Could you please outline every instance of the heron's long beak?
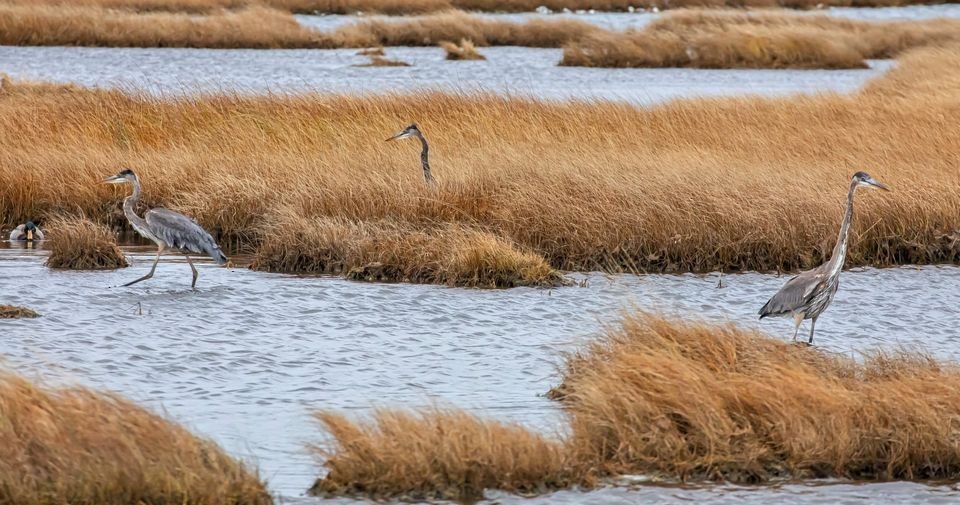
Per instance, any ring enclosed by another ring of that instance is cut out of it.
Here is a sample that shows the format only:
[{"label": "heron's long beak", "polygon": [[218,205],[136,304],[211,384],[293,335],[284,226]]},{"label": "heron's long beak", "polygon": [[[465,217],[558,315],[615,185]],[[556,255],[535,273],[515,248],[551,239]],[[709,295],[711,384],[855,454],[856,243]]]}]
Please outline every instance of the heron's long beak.
[{"label": "heron's long beak", "polygon": [[411,135],[410,134],[409,132],[405,131],[401,131],[395,135],[385,140],[388,141],[398,140],[401,139],[406,138]]},{"label": "heron's long beak", "polygon": [[115,184],[126,182],[125,178],[122,177],[118,175],[114,175],[106,178],[101,181],[102,183]]},{"label": "heron's long beak", "polygon": [[33,232],[32,230],[27,230],[26,235],[27,235],[27,239],[28,241],[32,241],[34,237]]},{"label": "heron's long beak", "polygon": [[890,191],[890,189],[885,185],[873,179],[869,179],[868,183],[873,186],[884,191]]}]

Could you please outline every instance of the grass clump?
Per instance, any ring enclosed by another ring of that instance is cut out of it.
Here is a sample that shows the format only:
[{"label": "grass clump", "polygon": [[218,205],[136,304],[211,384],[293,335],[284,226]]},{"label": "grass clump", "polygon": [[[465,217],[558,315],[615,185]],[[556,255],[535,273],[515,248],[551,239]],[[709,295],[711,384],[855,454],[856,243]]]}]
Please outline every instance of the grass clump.
[{"label": "grass clump", "polygon": [[921,353],[867,353],[863,361],[785,342],[734,327],[687,323],[641,314],[625,318],[623,324],[568,359],[563,381],[566,392],[563,404],[571,419],[571,449],[583,464],[594,464],[608,474],[651,473],[684,479],[705,479],[757,482],[774,478],[931,479],[960,477],[960,447],[955,442],[960,430],[960,369],[956,364],[939,362]]},{"label": "grass clump", "polygon": [[292,273],[337,274],[356,280],[395,282],[400,281],[472,287],[499,288],[530,285],[537,286],[556,286],[566,283],[565,278],[538,255],[520,250],[513,244],[487,232],[458,225],[420,228],[393,221],[357,222],[340,219],[309,219],[286,212],[265,225],[263,241],[257,250],[251,268],[255,270]]},{"label": "grass clump", "polygon": [[435,409],[420,413],[384,410],[376,411],[373,422],[356,423],[334,413],[322,412],[315,415],[336,441],[331,449],[314,448],[329,471],[325,477],[318,479],[309,492],[314,495],[361,495],[382,498],[401,496],[414,500],[446,499],[451,500],[474,500],[482,498],[484,490],[492,488],[518,493],[533,494],[569,486],[572,475],[562,443],[531,432],[521,426],[482,419],[460,411]]},{"label": "grass clump", "polygon": [[830,17],[775,12],[749,13],[725,11],[673,11],[639,31],[616,32],[601,30],[572,41],[565,47],[561,65],[600,67],[687,67],[710,68],[867,68],[867,59],[890,58],[908,49],[960,41],[960,23],[953,20],[937,20],[917,22],[870,22],[847,20]]},{"label": "grass clump", "polygon": [[52,389],[38,386],[16,375],[4,372],[0,377],[0,502],[24,505],[83,504],[124,504],[137,503],[189,505],[263,505],[273,503],[262,481],[242,463],[227,455],[212,442],[198,438],[179,426],[116,396],[79,388]]},{"label": "grass clump", "polygon": [[95,223],[84,217],[62,217],[50,221],[49,228],[55,239],[50,242],[51,253],[44,264],[51,268],[77,270],[102,270],[122,268],[129,266],[126,258],[117,243],[114,235],[109,228]]},{"label": "grass clump", "polygon": [[443,41],[438,45],[446,51],[446,60],[486,60],[486,57],[478,52],[473,42],[467,39],[462,39],[459,45],[455,43],[447,41]]},{"label": "grass clump", "polygon": [[0,305],[0,319],[38,318],[40,314],[28,308],[24,307],[8,305]]},{"label": "grass clump", "polygon": [[510,428],[457,411],[376,412],[373,423],[351,421],[328,412],[317,415],[334,440],[328,449],[316,449],[330,472],[313,486],[313,493],[422,498],[479,499],[486,488],[531,493],[577,485],[586,487],[623,475],[644,475],[674,480],[715,480],[755,483],[778,479],[837,478],[864,480],[960,479],[960,368],[956,363],[940,362],[920,352],[869,352],[859,359],[788,343],[733,326],[690,323],[642,313],[633,315],[566,359],[557,395],[571,426],[563,438],[546,438],[516,426]]}]

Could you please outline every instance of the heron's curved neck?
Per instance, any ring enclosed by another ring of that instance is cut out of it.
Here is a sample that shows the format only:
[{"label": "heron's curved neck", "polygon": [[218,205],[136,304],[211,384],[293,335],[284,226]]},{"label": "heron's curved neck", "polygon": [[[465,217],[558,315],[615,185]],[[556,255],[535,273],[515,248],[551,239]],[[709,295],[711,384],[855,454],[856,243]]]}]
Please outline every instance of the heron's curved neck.
[{"label": "heron's curved neck", "polygon": [[422,145],[421,158],[421,162],[425,181],[429,184],[434,184],[434,179],[430,169],[428,156],[429,154],[429,146],[425,137],[421,134],[416,136],[420,141]]},{"label": "heron's curved neck", "polygon": [[842,269],[847,251],[849,233],[853,215],[854,196],[858,185],[856,181],[852,181],[848,192],[845,212],[838,236],[829,264],[828,271],[832,273],[837,273]]},{"label": "heron's curved neck", "polygon": [[141,186],[139,180],[134,178],[132,182],[133,188],[133,193],[123,200],[123,210],[125,217],[129,220],[131,224],[138,232],[147,229],[147,223],[143,218],[136,214],[135,210],[136,206],[140,199],[141,193]]}]

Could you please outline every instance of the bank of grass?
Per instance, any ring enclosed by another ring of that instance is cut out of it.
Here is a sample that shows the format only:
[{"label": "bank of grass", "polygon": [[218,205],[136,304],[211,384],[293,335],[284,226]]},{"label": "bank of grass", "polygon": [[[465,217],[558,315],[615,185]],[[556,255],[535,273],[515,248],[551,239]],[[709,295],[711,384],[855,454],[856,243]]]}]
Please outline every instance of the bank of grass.
[{"label": "bank of grass", "polygon": [[878,7],[934,4],[940,2],[927,0],[679,0],[403,0],[2,0],[10,4],[84,5],[143,12],[167,11],[172,12],[205,13],[222,9],[238,9],[250,6],[266,6],[294,13],[309,14],[341,14],[374,13],[389,15],[412,15],[438,12],[454,9],[488,12],[531,12],[543,6],[557,12],[566,10],[577,11],[625,12],[637,9],[657,9],[703,7],[726,8],[772,8],[779,7],[801,9],[821,8],[828,6]]},{"label": "bank of grass", "polygon": [[786,14],[779,12],[746,13],[733,11],[692,10],[672,12],[654,21],[642,30],[619,32],[601,30],[573,40],[565,46],[561,65],[600,67],[689,67],[712,68],[866,68],[868,59],[893,58],[905,50],[925,46],[935,46],[960,41],[960,22],[953,20],[935,20],[919,22],[871,22],[848,20],[820,15]]},{"label": "bank of grass", "polygon": [[137,503],[191,505],[257,505],[273,503],[263,483],[252,471],[211,442],[199,438],[172,422],[149,412],[119,397],[82,388],[54,388],[39,386],[9,372],[0,373],[0,502],[22,505],[85,504],[124,504]]},{"label": "bank of grass", "polygon": [[109,228],[82,217],[62,216],[48,222],[48,229],[55,240],[50,241],[50,254],[46,260],[45,265],[51,268],[77,270],[99,270],[123,268],[129,265],[117,243],[116,238]]},{"label": "bank of grass", "polygon": [[[460,11],[446,11],[413,18],[365,18],[325,33],[301,26],[289,12],[254,4],[235,9],[222,8],[203,13],[148,10],[119,10],[97,6],[93,1],[78,5],[0,4],[0,43],[10,45],[71,45],[94,46],[244,48],[359,48],[383,46],[432,46],[455,40],[467,40],[478,46],[565,47],[561,65],[610,67],[803,68],[858,68],[866,66],[865,59],[893,57],[907,49],[960,41],[960,21],[950,20],[875,23],[779,12],[747,13],[734,11],[684,10],[668,13],[643,30],[611,31],[587,22],[566,18],[540,19],[518,22],[473,15]],[[461,49],[455,55],[474,54]]]},{"label": "bank of grass", "polygon": [[492,233],[462,225],[429,226],[425,227],[389,220],[362,222],[339,219],[309,219],[287,208],[282,215],[269,219],[263,227],[263,239],[255,254],[252,269],[274,272],[326,274],[341,274],[356,280],[427,283],[474,287],[501,288],[527,285],[544,286],[564,285],[565,279],[540,256],[521,250],[514,244]]},{"label": "bank of grass", "polygon": [[534,494],[569,486],[576,477],[569,467],[563,443],[531,432],[521,426],[482,419],[464,412],[439,408],[419,413],[385,410],[378,411],[371,422],[355,422],[337,414],[322,411],[315,416],[334,439],[332,448],[315,447],[315,452],[329,471],[324,478],[318,479],[309,492],[314,495],[362,495],[377,498],[403,497],[408,500],[479,500],[487,488],[526,494]]},{"label": "bank of grass", "polygon": [[[841,217],[844,195],[852,172],[864,169],[894,190],[859,194],[847,264],[880,266],[955,262],[960,254],[960,181],[956,169],[960,133],[952,122],[960,113],[960,50],[947,48],[917,52],[900,60],[895,70],[851,96],[835,95],[684,100],[649,108],[612,103],[559,103],[490,95],[429,93],[357,97],[333,95],[259,96],[225,94],[163,98],[84,88],[5,83],[0,94],[0,212],[8,227],[32,218],[49,218],[68,208],[112,227],[127,226],[118,208],[122,195],[97,182],[126,165],[136,169],[144,184],[144,205],[171,207],[195,217],[225,246],[276,258],[298,255],[299,240],[273,232],[267,218],[293,208],[292,223],[356,223],[380,234],[384,222],[428,236],[444,229],[479,231],[511,254],[536,255],[554,269],[667,272],[790,270],[815,266],[829,256]],[[383,139],[415,120],[430,139],[435,189],[423,184],[417,143],[384,143]]]},{"label": "bank of grass", "polygon": [[31,309],[25,307],[8,305],[0,305],[0,319],[36,318],[40,316],[38,313]]},{"label": "bank of grass", "polygon": [[644,475],[674,481],[726,481],[756,483],[778,479],[836,478],[860,480],[960,479],[960,446],[955,442],[960,428],[960,367],[917,352],[869,353],[856,359],[772,338],[733,326],[684,322],[648,314],[635,314],[570,356],[562,370],[562,407],[570,423],[569,433],[562,438],[546,438],[519,427],[505,428],[497,420],[482,420],[459,411],[378,411],[371,422],[354,422],[327,412],[317,415],[333,441],[317,453],[329,472],[315,483],[313,492],[384,497],[408,496],[478,499],[486,488],[533,493],[576,485],[588,487],[622,475]]}]

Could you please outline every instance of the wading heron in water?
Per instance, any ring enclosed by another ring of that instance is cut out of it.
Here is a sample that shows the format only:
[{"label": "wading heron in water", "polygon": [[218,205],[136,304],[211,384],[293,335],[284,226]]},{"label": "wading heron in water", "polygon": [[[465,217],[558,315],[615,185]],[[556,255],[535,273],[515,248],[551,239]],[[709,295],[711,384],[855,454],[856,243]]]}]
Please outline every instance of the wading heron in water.
[{"label": "wading heron in water", "polygon": [[425,137],[418,127],[414,122],[392,137],[385,140],[390,141],[414,137],[419,139],[422,146],[421,157],[421,161],[424,178],[427,184],[432,186],[436,183],[431,173],[428,157],[429,151],[429,146]]},{"label": "wading heron in water", "polygon": [[228,260],[210,234],[192,219],[184,215],[167,209],[157,208],[148,210],[142,218],[136,214],[135,209],[141,194],[141,184],[136,174],[131,169],[125,169],[115,175],[107,178],[102,182],[113,184],[131,183],[134,192],[123,201],[123,211],[133,228],[142,236],[151,240],[157,244],[158,248],[156,259],[149,273],[123,286],[128,286],[151,278],[154,274],[161,255],[167,248],[180,250],[184,253],[193,275],[191,287],[195,289],[198,273],[188,253],[203,253],[208,255],[218,264],[225,264]]},{"label": "wading heron in water", "polygon": [[803,272],[790,279],[759,311],[760,319],[770,316],[793,316],[795,323],[794,341],[796,340],[802,320],[812,319],[808,344],[812,343],[814,337],[815,323],[822,312],[829,306],[839,286],[839,276],[843,266],[848,245],[849,231],[853,215],[854,196],[857,188],[863,186],[889,191],[887,187],[874,179],[868,174],[862,171],[856,173],[852,178],[848,192],[845,212],[836,243],[829,261],[811,270]]},{"label": "wading heron in water", "polygon": [[19,225],[10,232],[9,240],[14,241],[40,241],[44,240],[44,233],[31,221],[29,221],[24,224]]}]

